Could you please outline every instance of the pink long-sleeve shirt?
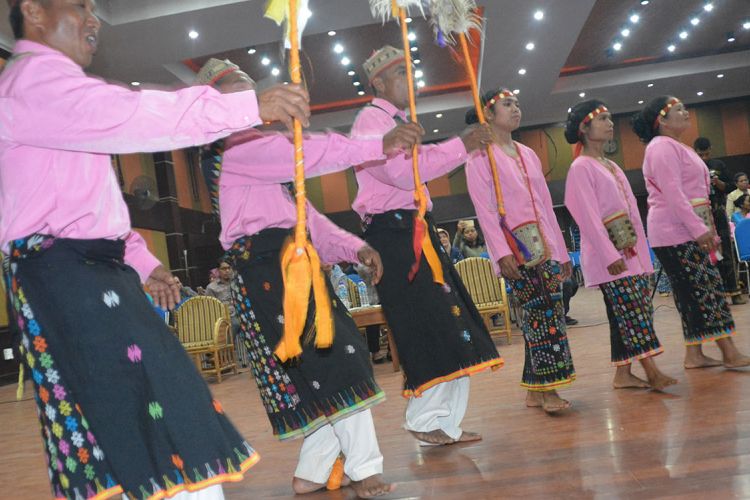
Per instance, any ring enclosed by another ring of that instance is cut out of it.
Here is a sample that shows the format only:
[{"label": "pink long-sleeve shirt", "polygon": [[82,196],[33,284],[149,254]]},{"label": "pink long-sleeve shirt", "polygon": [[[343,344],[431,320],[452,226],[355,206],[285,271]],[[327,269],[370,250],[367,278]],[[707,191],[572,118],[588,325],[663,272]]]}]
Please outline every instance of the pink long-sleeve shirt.
[{"label": "pink long-sleeve shirt", "polygon": [[[355,172],[359,189],[352,208],[363,218],[367,214],[376,214],[398,209],[417,209],[414,198],[414,180],[411,154],[404,153],[383,160],[371,161],[355,167]],[[467,158],[467,153],[461,138],[454,138],[438,144],[419,146],[419,169],[421,180],[427,182],[446,174],[463,164]],[[356,117],[351,133],[354,138],[380,137],[395,127],[397,123],[394,117],[398,117],[402,121],[406,121],[406,114],[385,99],[375,98],[370,105],[362,109]],[[426,185],[424,191],[428,199],[427,210],[433,208]]]},{"label": "pink long-sleeve shirt", "polygon": [[[493,153],[496,160],[506,211],[506,222],[511,229],[537,218],[533,207],[535,203],[540,220],[540,226],[551,254],[551,259],[564,263],[570,260],[562,234],[553,209],[552,201],[539,158],[531,149],[516,142],[520,154],[524,161],[528,172],[531,195],[522,172],[515,159],[506,154],[496,145],[492,145]],[[466,170],[468,190],[486,241],[491,259],[498,275],[500,271],[498,260],[512,253],[501,229],[489,160],[485,151],[476,151],[470,155]]]},{"label": "pink long-sleeve shirt", "polygon": [[[228,250],[235,240],[246,235],[252,235],[266,228],[292,228],[296,223],[296,204],[283,183],[292,180],[294,175],[293,142],[283,134],[251,130],[234,135],[227,140],[219,183],[220,187],[219,200],[222,227],[220,239],[223,247]],[[346,169],[351,165],[384,158],[381,138],[361,140],[351,139],[339,134],[309,134],[304,139],[305,173],[308,178]],[[359,238],[343,230],[319,213],[308,203],[308,226],[312,242],[324,263],[335,263],[343,261],[358,262],[357,253],[365,243]]]},{"label": "pink long-sleeve shirt", "polygon": [[131,229],[130,218],[111,164],[110,154],[165,151],[211,142],[259,123],[257,100],[254,91],[223,95],[208,87],[193,87],[174,92],[144,90],[136,92],[86,76],[82,68],[58,50],[26,40],[19,40],[14,47],[14,55],[0,76],[0,244],[3,252],[8,252],[10,241],[39,233],[65,238],[88,239],[122,239],[126,242],[125,262],[136,270],[143,281],[160,263],[148,250],[142,238]]},{"label": "pink long-sleeve shirt", "polygon": [[[629,276],[654,273],[645,233],[635,198],[627,178],[619,166],[610,161],[614,174],[596,159],[589,156],[579,156],[572,164],[566,180],[565,204],[580,228],[581,240],[581,266],[586,286],[592,287]],[[627,258],[614,247],[602,220],[619,211],[627,213],[635,231],[637,239],[635,256]],[[606,267],[621,259],[625,261],[628,270],[618,275],[610,275]]]},{"label": "pink long-sleeve shirt", "polygon": [[649,212],[647,217],[648,235],[652,247],[674,246],[694,240],[709,230],[694,210],[690,200],[698,198],[709,199],[710,187],[709,172],[704,163],[693,150],[673,139],[666,136],[658,136],[651,141],[646,148],[643,169],[648,195]]}]

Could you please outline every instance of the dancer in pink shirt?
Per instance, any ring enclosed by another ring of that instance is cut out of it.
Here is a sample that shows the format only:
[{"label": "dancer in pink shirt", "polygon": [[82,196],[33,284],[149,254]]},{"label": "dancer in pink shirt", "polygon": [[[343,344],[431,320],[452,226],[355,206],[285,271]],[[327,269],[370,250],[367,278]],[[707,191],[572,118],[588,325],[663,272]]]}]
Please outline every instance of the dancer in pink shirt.
[{"label": "dancer in pink shirt", "polygon": [[[604,144],[613,137],[614,127],[609,110],[602,101],[588,100],[575,105],[568,115],[565,134],[568,142],[582,148],[582,154],[574,160],[566,179],[565,204],[578,225],[581,233],[581,266],[586,286],[601,288],[610,326],[611,360],[616,369],[613,384],[615,388],[652,388],[660,390],[677,382],[659,370],[653,357],[664,351],[653,327],[653,313],[648,276],[653,272],[648,245],[635,198],[627,178],[618,165],[604,156]],[[631,367],[635,360],[639,360],[646,373],[647,381],[632,374]]]}]

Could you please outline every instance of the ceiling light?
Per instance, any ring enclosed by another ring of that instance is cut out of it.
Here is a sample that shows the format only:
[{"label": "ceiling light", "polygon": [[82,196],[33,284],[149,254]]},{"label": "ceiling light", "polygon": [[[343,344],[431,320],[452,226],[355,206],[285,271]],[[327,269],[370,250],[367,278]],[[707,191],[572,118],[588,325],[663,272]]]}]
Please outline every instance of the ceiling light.
[{"label": "ceiling light", "polygon": [[645,102],[643,100],[639,100],[638,103],[638,104],[642,104]]},{"label": "ceiling light", "polygon": [[721,79],[722,78],[724,77],[724,74],[722,73],[718,74],[717,73],[717,78]]},{"label": "ceiling light", "polygon": [[698,96],[702,96],[704,93],[703,91],[699,91],[695,94]]},{"label": "ceiling light", "polygon": [[727,32],[727,41],[728,43],[732,43],[736,41],[736,39],[733,32],[729,32],[728,34]]},{"label": "ceiling light", "polygon": [[412,51],[410,52],[416,52],[418,49],[418,47],[414,46],[412,46],[410,50]]},{"label": "ceiling light", "polygon": [[349,70],[347,74],[350,76],[354,76],[356,74],[354,70]]},{"label": "ceiling light", "polygon": [[703,7],[706,12],[710,12],[712,11],[714,7],[713,3],[709,2],[710,3],[706,3]]},{"label": "ceiling light", "polygon": [[268,57],[264,56],[261,61],[261,64],[265,66],[269,65],[271,61],[270,60]]},{"label": "ceiling light", "polygon": [[700,22],[700,19],[697,17],[695,17],[691,19],[690,22],[693,26],[697,26]]},{"label": "ceiling light", "polygon": [[361,96],[365,95],[365,92],[363,90],[359,90],[357,94]]},{"label": "ceiling light", "polygon": [[407,17],[405,20],[407,24],[411,23],[412,22],[412,18],[411,17]]},{"label": "ceiling light", "polygon": [[441,113],[437,113],[435,116],[435,118],[442,118],[443,116],[443,114]]},{"label": "ceiling light", "polygon": [[423,77],[423,71],[421,70],[416,70],[414,74],[415,78],[419,78],[418,79]]},{"label": "ceiling light", "polygon": [[624,28],[623,30],[622,28],[621,35],[624,37],[628,37],[630,34],[630,29],[626,28]]},{"label": "ceiling light", "polygon": [[572,109],[570,106],[567,110],[568,114],[569,113],[573,110]]},{"label": "ceiling light", "polygon": [[341,63],[343,66],[347,66],[351,64],[351,60],[347,57],[345,56],[341,59]]},{"label": "ceiling light", "polygon": [[513,92],[514,95],[516,95],[520,94],[520,89],[514,89]]},{"label": "ceiling light", "polygon": [[336,35],[336,31],[332,30],[327,32],[328,36],[332,36],[331,37]]},{"label": "ceiling light", "polygon": [[190,30],[188,34],[189,38],[193,40],[197,39],[199,37],[199,33],[197,31],[193,30]]},{"label": "ceiling light", "polygon": [[359,81],[354,81],[353,84],[355,87],[359,87],[361,84],[361,82]]},{"label": "ceiling light", "polygon": [[344,49],[344,48],[340,43],[336,43],[338,44],[335,44],[333,50],[336,54],[340,54],[343,53]]},{"label": "ceiling light", "polygon": [[639,3],[644,6],[649,4],[649,0],[643,0]]},{"label": "ceiling light", "polygon": [[518,74],[521,75],[525,75],[527,71],[525,68],[521,68],[518,70]]},{"label": "ceiling light", "polygon": [[750,21],[745,21],[742,26],[744,30],[750,30]]},{"label": "ceiling light", "polygon": [[534,19],[539,21],[543,19],[544,17],[544,12],[541,10],[536,10],[533,15]]},{"label": "ceiling light", "polygon": [[409,32],[408,35],[408,40],[411,41],[415,41],[416,39],[417,38],[415,33],[413,32]]},{"label": "ceiling light", "polygon": [[417,87],[420,88],[421,88],[425,87],[426,83],[425,84],[424,80],[419,80],[417,83]]},{"label": "ceiling light", "polygon": [[688,37],[688,33],[687,31],[683,31],[679,33],[679,38],[684,40],[685,39]]},{"label": "ceiling light", "polygon": [[141,85],[140,82],[136,81],[134,81],[130,83],[132,84],[131,85],[136,87]]},{"label": "ceiling light", "polygon": [[417,65],[421,63],[421,59],[417,58],[416,59],[415,58],[413,62],[416,66]]},{"label": "ceiling light", "polygon": [[586,94],[584,93],[586,92],[580,92],[579,95],[580,98],[584,98]]},{"label": "ceiling light", "polygon": [[649,88],[651,88],[655,85],[652,83],[648,83],[647,86]]},{"label": "ceiling light", "polygon": [[528,51],[534,50],[535,46],[536,45],[532,42],[528,42],[525,47]]},{"label": "ceiling light", "polygon": [[248,54],[251,55],[255,54],[258,51],[254,48],[249,48],[247,51]]},{"label": "ceiling light", "polygon": [[622,48],[622,43],[620,42],[615,42],[613,45],[613,49],[616,51],[620,51]]},{"label": "ceiling light", "polygon": [[280,69],[277,67],[273,67],[271,71],[271,74],[274,76],[278,76],[280,73]]},{"label": "ceiling light", "polygon": [[632,14],[629,18],[630,22],[634,24],[638,23],[640,19],[640,16],[637,14]]},{"label": "ceiling light", "polygon": [[676,50],[676,46],[674,44],[670,44],[667,48],[668,51],[670,52],[674,52]]},{"label": "ceiling light", "polygon": [[433,129],[433,133],[439,133],[439,129]]}]

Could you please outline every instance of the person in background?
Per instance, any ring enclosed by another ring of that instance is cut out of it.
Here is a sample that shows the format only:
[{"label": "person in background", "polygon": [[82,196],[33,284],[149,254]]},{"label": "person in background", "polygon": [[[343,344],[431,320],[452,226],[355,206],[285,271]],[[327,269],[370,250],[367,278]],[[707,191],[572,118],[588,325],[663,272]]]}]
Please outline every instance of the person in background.
[{"label": "person in background", "polygon": [[569,326],[577,325],[579,321],[569,316],[571,298],[576,295],[579,288],[578,283],[575,278],[571,276],[571,277],[563,282],[562,287],[562,292],[564,311],[564,317],[566,325]]},{"label": "person in background", "polygon": [[732,217],[732,221],[736,224],[743,219],[748,217],[750,214],[750,194],[744,194],[738,198],[733,202],[737,210]]},{"label": "person in background", "polygon": [[727,218],[731,219],[732,214],[737,210],[733,202],[743,194],[748,194],[748,188],[750,184],[747,173],[739,172],[734,177],[734,181],[737,188],[728,194],[725,209]]},{"label": "person in background", "polygon": [[465,258],[459,249],[451,245],[451,242],[449,234],[447,230],[438,227],[437,231],[440,241],[442,248],[449,257],[452,263],[455,264]]},{"label": "person in background", "polygon": [[464,258],[473,257],[482,257],[487,255],[487,247],[482,237],[476,228],[473,220],[462,220],[458,222],[457,229],[453,242],[453,246],[458,249]]},{"label": "person in background", "polygon": [[231,285],[234,274],[234,269],[228,259],[222,257],[218,262],[218,278],[210,282],[206,288],[206,295],[218,299],[227,306],[229,310],[232,329],[232,337],[234,341],[238,359],[242,367],[248,367],[248,359],[247,350],[241,337],[240,323],[237,314],[231,291]]}]

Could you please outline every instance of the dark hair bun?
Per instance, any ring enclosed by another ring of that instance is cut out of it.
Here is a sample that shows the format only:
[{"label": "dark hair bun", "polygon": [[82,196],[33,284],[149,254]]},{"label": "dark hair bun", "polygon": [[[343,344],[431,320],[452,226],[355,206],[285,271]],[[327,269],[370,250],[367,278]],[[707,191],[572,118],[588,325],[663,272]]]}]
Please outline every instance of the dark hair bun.
[{"label": "dark hair bun", "polygon": [[631,126],[633,130],[643,143],[649,143],[654,137],[658,135],[658,130],[654,130],[654,124],[659,114],[671,97],[669,96],[659,96],[648,103],[644,109],[636,113],[631,119]]}]

